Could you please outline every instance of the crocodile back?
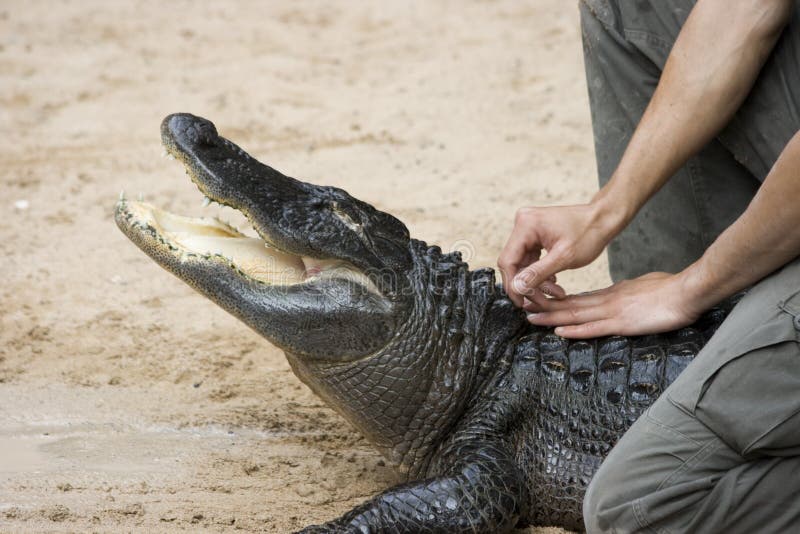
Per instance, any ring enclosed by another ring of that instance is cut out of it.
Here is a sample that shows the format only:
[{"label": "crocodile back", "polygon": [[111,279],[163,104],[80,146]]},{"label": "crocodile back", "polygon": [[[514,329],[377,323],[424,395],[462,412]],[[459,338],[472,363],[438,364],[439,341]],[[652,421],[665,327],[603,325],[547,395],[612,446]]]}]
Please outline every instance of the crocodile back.
[{"label": "crocodile back", "polygon": [[516,412],[521,414],[514,428],[512,439],[516,446],[517,460],[526,478],[530,496],[528,523],[536,525],[558,525],[579,530],[583,529],[581,506],[587,486],[603,459],[622,435],[692,361],[727,315],[733,303],[711,310],[692,326],[662,335],[635,337],[616,336],[587,341],[570,341],[555,335],[551,330],[531,328],[516,345],[513,363],[505,384],[515,392]]}]

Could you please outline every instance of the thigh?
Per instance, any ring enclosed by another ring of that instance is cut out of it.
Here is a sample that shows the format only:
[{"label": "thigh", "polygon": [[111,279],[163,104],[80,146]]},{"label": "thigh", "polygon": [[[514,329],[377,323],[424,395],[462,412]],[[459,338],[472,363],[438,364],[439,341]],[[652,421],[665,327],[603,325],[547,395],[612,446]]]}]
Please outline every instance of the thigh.
[{"label": "thigh", "polygon": [[[685,532],[718,532],[727,534],[776,533],[800,532],[800,509],[797,505],[800,500],[800,456],[787,457],[770,457],[746,462],[727,472],[717,483],[712,491],[694,513],[692,519]],[[720,508],[725,511],[724,515],[717,514]]]},{"label": "thigh", "polygon": [[662,72],[668,56],[681,29],[695,4],[695,0],[580,0],[586,9],[611,32],[638,50],[658,72]]},{"label": "thigh", "polygon": [[[633,425],[612,450],[591,482],[584,503],[584,519],[588,532],[688,532],[697,511],[713,492],[716,485],[728,471],[735,469],[743,463],[742,458],[701,422],[662,396]],[[726,510],[721,507],[708,518],[711,524],[722,521]]]},{"label": "thigh", "polygon": [[[792,20],[781,37],[744,103],[718,138],[692,159],[648,202],[633,221],[609,246],[609,262],[614,282],[656,270],[677,272],[696,260],[724,229],[736,219],[748,205],[755,191],[794,133],[800,130],[800,58],[800,2],[797,1]],[[600,186],[604,185],[613,173],[652,94],[674,43],[694,4],[694,0],[582,0],[581,7],[585,58]]]},{"label": "thigh", "polygon": [[661,533],[700,532],[708,533],[795,532],[800,526],[800,508],[796,504],[800,498],[800,456],[765,456],[747,460],[723,439],[716,431],[663,395],[637,421],[609,454],[589,486],[584,503],[584,522],[589,533],[608,532],[657,532]]},{"label": "thigh", "polygon": [[796,425],[800,408],[800,257],[783,268],[759,282],[743,297],[695,359],[665,392],[667,397],[715,431],[726,443],[743,456],[752,458],[764,453],[790,455],[800,454],[800,428]]},{"label": "thigh", "polygon": [[641,208],[634,219],[609,245],[608,252],[612,279],[616,282],[656,271],[679,272],[695,262],[716,239],[728,227],[744,212],[758,189],[758,181],[715,139],[688,162]]},{"label": "thigh", "polygon": [[[673,0],[660,2],[638,1],[582,0],[581,12],[586,74],[592,117],[599,182],[602,187],[607,183],[617,166],[658,82],[664,62],[681,27],[693,4],[690,0]],[[706,249],[744,210],[752,199],[759,183],[718,140],[714,140],[683,166],[639,212],[633,220],[611,243],[608,249],[611,277],[615,282],[655,271],[678,272],[699,258]]]},{"label": "thigh", "polygon": [[750,351],[722,366],[708,381],[703,392],[697,402],[695,413],[698,419],[711,429],[732,448],[748,460],[769,456],[800,456],[800,345],[795,341],[788,341],[763,347]]},{"label": "thigh", "polygon": [[[800,479],[792,476],[798,468],[800,449],[800,290],[800,258],[755,285],[740,302],[697,357],[619,441],[600,468],[588,489],[584,510],[586,524],[590,531],[634,531],[648,529],[660,532],[740,531],[740,525],[772,521],[773,525],[798,524],[800,514],[782,504],[800,494]],[[749,523],[739,516],[748,509]]]},{"label": "thigh", "polygon": [[[729,124],[719,136],[719,140],[752,175],[762,181],[790,139],[800,128],[800,56],[800,2],[795,2],[792,17],[760,73],[748,96]],[[623,36],[662,70],[673,45],[696,0],[595,0],[591,3],[607,5],[606,12]],[[709,44],[713,43],[713,36],[709,36]]]},{"label": "thigh", "polygon": [[718,138],[752,174],[762,181],[794,134],[800,130],[800,38],[800,2],[795,2],[793,15],[745,101],[728,126]]}]

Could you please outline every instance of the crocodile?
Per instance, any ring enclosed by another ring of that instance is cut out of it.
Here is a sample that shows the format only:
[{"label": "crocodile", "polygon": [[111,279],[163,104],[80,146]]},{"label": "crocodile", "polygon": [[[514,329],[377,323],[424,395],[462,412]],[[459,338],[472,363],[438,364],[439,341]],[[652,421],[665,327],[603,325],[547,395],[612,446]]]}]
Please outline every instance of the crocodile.
[{"label": "crocodile", "polygon": [[144,202],[121,198],[115,208],[115,222],[129,239],[162,266],[283,350],[295,375],[351,424],[403,475],[404,481],[325,524],[306,527],[304,533],[355,532],[500,533],[531,525],[583,530],[582,499],[589,482],[607,453],[631,424],[687,366],[724,319],[731,306],[714,308],[692,326],[661,335],[570,341],[526,322],[525,313],[508,299],[491,268],[471,270],[459,255],[411,238],[404,223],[335,187],[309,184],[284,175],[257,160],[218,133],[211,121],[185,113],[166,116],[160,128],[165,151],[179,161],[206,199],[241,211],[255,230],[249,234],[215,218],[178,216]]}]

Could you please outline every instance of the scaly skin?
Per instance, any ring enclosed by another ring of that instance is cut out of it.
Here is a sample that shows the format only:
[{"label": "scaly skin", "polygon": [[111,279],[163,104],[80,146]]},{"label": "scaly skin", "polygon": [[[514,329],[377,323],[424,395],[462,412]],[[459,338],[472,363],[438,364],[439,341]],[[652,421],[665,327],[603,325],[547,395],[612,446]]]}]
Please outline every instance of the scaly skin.
[{"label": "scaly skin", "polygon": [[[120,200],[114,216],[121,230],[154,260],[283,349],[296,375],[354,426],[408,479],[329,523],[306,528],[302,532],[380,532],[502,533],[524,525],[552,525],[582,530],[581,503],[586,487],[602,460],[623,433],[688,364],[724,318],[725,311],[715,310],[694,326],[667,335],[570,342],[545,329],[532,327],[497,285],[491,269],[470,271],[457,253],[443,254],[440,249],[410,238],[403,223],[338,189],[299,182],[262,164],[219,135],[211,122],[185,113],[167,117],[161,127],[164,146],[186,166],[187,173],[207,197],[241,210],[270,247],[313,266],[323,261],[344,262],[362,278],[346,279],[335,272],[319,277],[316,265],[298,282],[264,281],[225,255],[188,249],[160,225],[151,205]],[[200,230],[236,240],[241,234],[223,226],[183,221],[182,235]]]},{"label": "scaly skin", "polygon": [[[726,310],[714,309],[693,326],[664,335],[629,338],[617,336],[597,340],[573,342],[552,334],[552,330],[531,326],[498,288],[487,295],[466,295],[467,299],[485,300],[486,315],[452,330],[454,334],[478,340],[476,354],[487,373],[486,378],[475,377],[479,385],[465,404],[460,419],[445,431],[433,434],[440,445],[415,453],[415,461],[406,463],[410,478],[419,480],[390,489],[334,521],[300,531],[306,533],[365,532],[505,532],[527,525],[553,525],[576,530],[583,530],[581,503],[588,484],[606,454],[632,423],[687,366],[726,316]],[[385,378],[381,365],[372,362],[357,369],[347,368],[347,376]],[[428,435],[442,424],[420,415],[417,437]],[[368,395],[374,384],[354,381],[349,395]],[[445,397],[439,405],[429,404],[427,412],[447,414],[450,399]],[[421,385],[427,376],[412,373],[408,381]],[[326,381],[337,383],[336,375],[326,375]],[[426,253],[430,260],[437,252]]]}]

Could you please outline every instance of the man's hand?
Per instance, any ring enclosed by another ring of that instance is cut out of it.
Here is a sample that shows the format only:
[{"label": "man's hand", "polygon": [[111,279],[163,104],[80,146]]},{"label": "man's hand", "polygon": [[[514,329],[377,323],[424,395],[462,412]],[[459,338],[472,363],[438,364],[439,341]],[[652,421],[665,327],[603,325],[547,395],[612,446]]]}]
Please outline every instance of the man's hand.
[{"label": "man's hand", "polygon": [[570,338],[590,338],[608,335],[640,335],[667,331],[685,326],[696,320],[702,312],[723,299],[760,280],[797,257],[800,251],[800,204],[794,200],[800,198],[800,131],[786,147],[747,209],[706,251],[700,259],[678,274],[653,273],[591,293],[552,300],[539,293],[528,295],[525,309],[537,312],[528,315],[530,323],[543,326],[558,326],[556,334]]},{"label": "man's hand", "polygon": [[[556,302],[544,300],[544,293],[563,300],[565,291],[555,284],[555,274],[561,270],[582,267],[594,260],[613,236],[633,218],[641,206],[691,157],[719,133],[743,102],[792,13],[794,0],[698,0],[674,45],[653,96],[613,176],[588,205],[548,208],[526,208],[517,213],[514,229],[498,261],[507,294],[518,307],[528,298],[528,309],[536,309],[540,302],[553,306]],[[708,250],[705,256],[690,272],[695,295],[704,295],[709,305],[746,287],[797,255],[796,232],[798,216],[795,173],[800,156],[795,153],[779,174],[766,189],[768,178],[748,212]],[[685,324],[686,310],[665,292],[655,290],[655,280],[642,279],[607,289],[612,300],[626,304],[618,309],[632,322],[617,322],[622,330],[613,333],[645,332],[666,323]],[[649,316],[658,308],[656,302],[674,302],[672,319],[662,314],[658,320]],[[630,290],[643,296],[622,298]],[[709,35],[715,36],[714,46],[709,46]],[[654,304],[650,309],[634,302]],[[746,262],[740,259],[747,249]],[[597,331],[611,332],[604,326]],[[657,298],[644,295],[651,291]],[[641,317],[629,312],[636,309]]]},{"label": "man's hand", "polygon": [[686,290],[683,276],[664,273],[651,273],[635,279],[624,281],[601,290],[557,300],[538,295],[534,296],[532,302],[525,305],[526,309],[543,310],[528,315],[529,322],[541,326],[557,326],[555,333],[563,337],[579,339],[590,338],[615,334],[629,336],[656,333],[677,329],[695,322],[703,310],[703,303],[697,302],[693,295]]},{"label": "man's hand", "polygon": [[[580,205],[537,208],[522,208],[517,212],[512,233],[498,259],[498,263],[506,292],[511,300],[518,306],[522,306],[524,296],[532,300],[537,291],[559,299],[566,296],[565,291],[555,283],[555,274],[563,270],[583,267],[597,258],[618,229],[620,221],[614,221],[613,211],[606,210],[598,203]],[[542,250],[548,253],[542,258]]]}]

